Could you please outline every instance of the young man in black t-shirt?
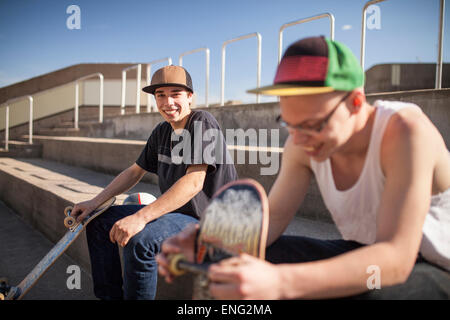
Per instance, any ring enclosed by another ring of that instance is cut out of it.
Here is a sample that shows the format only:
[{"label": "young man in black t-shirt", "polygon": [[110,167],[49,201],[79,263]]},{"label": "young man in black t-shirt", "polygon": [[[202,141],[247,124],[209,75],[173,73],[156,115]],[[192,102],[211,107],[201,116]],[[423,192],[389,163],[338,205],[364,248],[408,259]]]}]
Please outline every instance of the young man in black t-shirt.
[{"label": "young man in black t-shirt", "polygon": [[[165,121],[158,124],[151,134],[144,149],[136,162],[116,177],[101,193],[91,200],[77,204],[72,211],[79,221],[109,198],[127,191],[137,183],[147,171],[157,174],[162,195],[154,202],[146,206],[129,205],[112,207],[89,224],[87,228],[87,236],[92,269],[95,296],[102,299],[153,299],[156,293],[157,277],[157,265],[155,257],[159,252],[162,241],[181,231],[189,224],[196,223],[212,195],[224,184],[237,179],[237,174],[216,119],[208,112],[191,110],[193,90],[190,74],[183,68],[178,66],[167,66],[155,72],[150,86],[144,87],[143,91],[154,95],[158,109]],[[123,246],[123,280],[117,245]]]}]

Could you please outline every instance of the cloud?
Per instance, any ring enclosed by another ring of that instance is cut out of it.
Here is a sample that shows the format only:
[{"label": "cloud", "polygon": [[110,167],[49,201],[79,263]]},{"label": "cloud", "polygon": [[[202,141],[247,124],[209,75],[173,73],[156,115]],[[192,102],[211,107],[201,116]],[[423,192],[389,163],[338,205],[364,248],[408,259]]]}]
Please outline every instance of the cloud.
[{"label": "cloud", "polygon": [[342,26],[342,30],[345,31],[351,30],[352,29],[352,25],[347,25],[349,24]]}]

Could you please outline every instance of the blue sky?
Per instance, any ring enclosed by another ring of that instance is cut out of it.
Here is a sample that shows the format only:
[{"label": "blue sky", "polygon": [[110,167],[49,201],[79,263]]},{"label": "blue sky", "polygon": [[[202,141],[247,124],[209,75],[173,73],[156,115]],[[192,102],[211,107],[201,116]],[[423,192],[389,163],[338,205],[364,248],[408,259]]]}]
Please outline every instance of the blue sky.
[{"label": "blue sky", "polygon": [[[0,87],[79,63],[102,62],[146,62],[170,56],[177,65],[179,53],[205,46],[211,49],[210,102],[218,101],[220,94],[220,74],[221,46],[224,41],[247,33],[258,32],[262,35],[262,85],[271,83],[277,63],[278,30],[282,24],[326,12],[334,13],[336,21],[335,39],[348,45],[359,59],[361,24],[361,13],[366,0],[226,0],[157,1],[149,0],[75,0],[71,1],[59,0],[0,0]],[[381,11],[381,30],[367,30],[366,69],[376,64],[398,62],[435,63],[437,59],[439,0],[388,0],[377,5]],[[254,102],[254,96],[245,94],[245,90],[256,86],[256,38],[232,44],[227,47],[226,90],[225,98]],[[284,49],[290,43],[300,38],[315,35],[329,35],[329,21],[324,19],[287,29],[284,33]],[[183,64],[191,73],[201,104],[204,93],[204,54],[199,53],[184,57]],[[65,25],[70,15],[66,13],[67,6],[77,4],[81,10],[81,30],[69,30]],[[444,62],[450,61],[450,4],[447,2],[444,47]],[[153,70],[163,65],[154,65]]]}]

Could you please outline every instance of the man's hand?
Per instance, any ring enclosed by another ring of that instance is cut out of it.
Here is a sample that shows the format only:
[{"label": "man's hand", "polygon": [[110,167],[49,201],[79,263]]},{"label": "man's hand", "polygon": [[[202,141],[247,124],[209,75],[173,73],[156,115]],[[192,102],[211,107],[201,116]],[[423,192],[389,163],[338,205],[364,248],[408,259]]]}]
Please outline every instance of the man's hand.
[{"label": "man's hand", "polygon": [[86,216],[95,210],[98,206],[94,200],[94,199],[91,200],[82,202],[75,205],[72,210],[70,215],[75,218],[77,222],[81,222]]},{"label": "man's hand", "polygon": [[174,277],[169,270],[170,261],[169,260],[169,255],[176,254],[183,254],[186,260],[190,262],[194,262],[194,248],[196,239],[196,235],[199,228],[198,224],[191,224],[182,231],[176,235],[165,240],[162,245],[161,249],[161,253],[157,255],[156,259],[158,264],[158,270],[160,275],[165,277],[165,280],[170,284],[174,278]]},{"label": "man's hand", "polygon": [[143,230],[147,223],[147,221],[140,216],[141,215],[135,214],[131,215],[117,221],[113,226],[110,232],[110,238],[111,242],[115,242],[122,247],[125,247],[128,242],[132,237],[138,233]]},{"label": "man's hand", "polygon": [[240,256],[227,259],[209,267],[209,278],[211,282],[209,286],[211,294],[217,299],[243,299],[250,300],[279,299],[282,297],[281,292],[282,285],[279,270],[276,266],[263,260],[254,257],[247,254],[241,254]]}]

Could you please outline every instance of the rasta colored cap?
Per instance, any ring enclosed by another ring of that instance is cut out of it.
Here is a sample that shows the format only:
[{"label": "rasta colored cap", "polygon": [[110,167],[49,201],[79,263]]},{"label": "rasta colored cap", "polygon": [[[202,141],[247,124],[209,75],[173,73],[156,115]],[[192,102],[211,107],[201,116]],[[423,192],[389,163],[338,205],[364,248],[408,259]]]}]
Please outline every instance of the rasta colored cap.
[{"label": "rasta colored cap", "polygon": [[246,92],[268,95],[281,96],[315,94],[336,91],[350,91],[355,89],[364,85],[364,74],[355,56],[348,47],[338,42],[327,39],[322,36],[302,39],[289,46],[278,66],[273,85],[249,90]]},{"label": "rasta colored cap", "polygon": [[179,86],[184,88],[193,93],[193,89],[192,80],[190,74],[184,68],[179,66],[170,65],[162,68],[156,71],[152,77],[151,84],[150,86],[145,86],[142,90],[147,93],[154,94],[156,89],[160,87]]}]

